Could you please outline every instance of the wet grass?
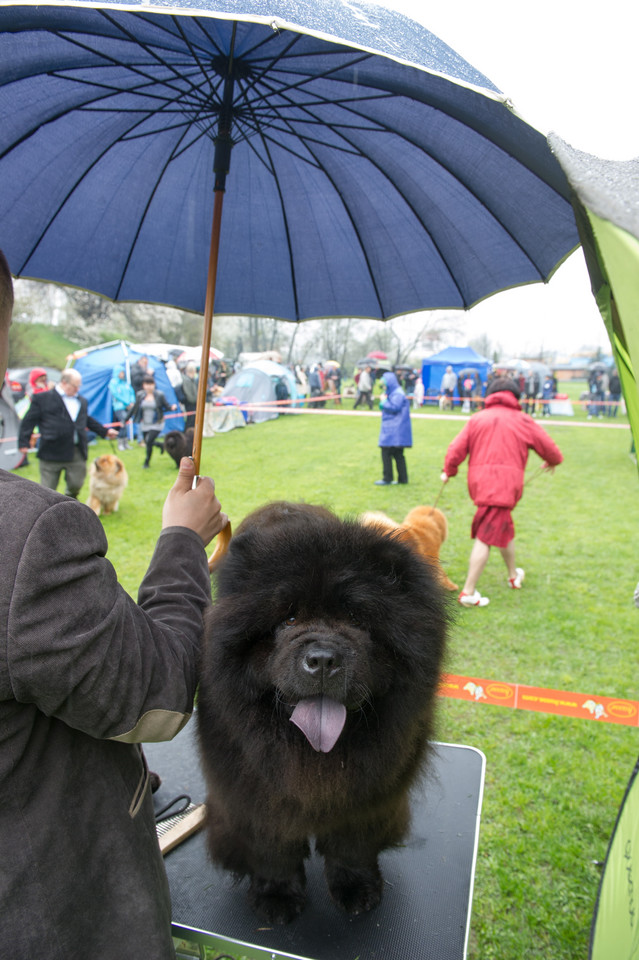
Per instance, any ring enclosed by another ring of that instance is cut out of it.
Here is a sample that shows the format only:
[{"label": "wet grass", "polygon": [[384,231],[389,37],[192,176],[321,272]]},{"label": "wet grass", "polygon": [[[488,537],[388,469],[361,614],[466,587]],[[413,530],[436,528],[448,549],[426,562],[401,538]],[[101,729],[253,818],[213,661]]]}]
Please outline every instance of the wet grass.
[{"label": "wet grass", "polygon": [[[449,672],[606,696],[637,699],[639,611],[632,604],[632,593],[639,576],[635,537],[639,519],[638,470],[629,457],[630,437],[628,429],[602,429],[545,421],[545,425],[564,453],[565,462],[552,476],[534,475],[539,461],[533,453],[527,470],[532,478],[514,515],[519,564],[527,570],[522,591],[508,591],[501,558],[492,555],[480,585],[492,602],[486,609],[458,610],[451,635],[447,666]],[[469,955],[472,960],[574,960],[585,957],[602,860],[637,753],[637,729],[450,700],[440,700],[438,739],[473,745],[487,754],[487,771]],[[417,503],[432,503],[440,490],[439,475],[447,445],[463,425],[455,419],[413,419],[414,447],[407,455],[410,483],[404,487],[374,487],[382,469],[377,443],[379,417],[290,416],[205,440],[201,471],[214,476],[221,501],[234,523],[265,500],[284,498],[325,504],[341,515],[354,515],[365,509],[382,509],[399,521]],[[159,529],[161,504],[176,472],[168,456],[155,455],[150,470],[142,471],[143,452],[137,448],[125,455],[131,481],[118,515],[104,518],[111,558],[124,585],[133,595],[146,567]],[[438,504],[448,515],[450,532],[441,560],[452,579],[463,582],[470,545],[469,533],[473,507],[467,496],[464,468],[446,487]],[[26,474],[38,478],[34,460]],[[102,441],[94,451],[109,449]]]}]

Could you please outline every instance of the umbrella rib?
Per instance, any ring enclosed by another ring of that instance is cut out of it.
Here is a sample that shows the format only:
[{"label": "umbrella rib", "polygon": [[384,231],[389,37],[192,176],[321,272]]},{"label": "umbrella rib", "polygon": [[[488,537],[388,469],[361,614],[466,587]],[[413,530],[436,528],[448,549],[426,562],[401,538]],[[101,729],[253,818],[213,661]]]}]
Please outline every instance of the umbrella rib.
[{"label": "umbrella rib", "polygon": [[163,165],[161,175],[156,178],[154,185],[147,198],[142,215],[140,216],[136,231],[131,243],[129,245],[129,250],[120,277],[115,295],[113,299],[117,300],[129,266],[133,252],[152,201],[156,193],[164,173],[176,155],[175,146]]},{"label": "umbrella rib", "polygon": [[[99,81],[67,76],[64,71],[54,71],[49,74],[55,78],[106,91],[100,96],[96,96],[95,101],[99,102],[112,95],[128,95],[134,93],[151,100],[160,102],[171,106],[179,102],[184,95],[184,91],[175,91],[175,95],[172,99],[165,95],[161,95],[145,89],[150,82],[148,78],[144,78],[139,85],[125,88]],[[92,110],[96,112],[113,112],[112,108],[106,108],[93,107],[91,99],[79,105],[76,109],[88,112]],[[168,108],[161,111],[155,110],[151,111],[150,108],[127,108],[117,107],[117,113],[132,112],[140,113],[145,112],[169,112]],[[164,81],[155,80],[154,85],[164,85]],[[193,90],[199,89],[195,85],[190,84]]]},{"label": "umbrella rib", "polygon": [[[159,83],[174,91],[176,102],[185,97],[186,93],[183,85],[174,81],[187,81],[192,91],[201,96],[199,89],[188,77],[178,73],[174,65],[161,57],[147,45],[137,40],[129,31],[124,29],[118,22],[104,11],[98,11],[105,20],[115,27],[131,42],[154,58],[157,65],[162,66],[173,74],[174,80],[166,79],[159,81],[148,71],[130,63],[124,63],[116,58],[102,51],[97,51],[87,43],[82,42],[76,37],[68,35],[65,31],[51,31],[62,40],[103,60],[102,67],[108,63],[114,66],[120,67],[129,73],[140,77],[147,83],[155,85]],[[129,90],[113,87],[113,93],[126,94]],[[204,72],[205,81],[210,85],[210,77],[208,73]],[[145,93],[145,96],[153,96],[157,99],[162,99],[156,94]],[[65,76],[61,71],[56,71],[54,75]]]},{"label": "umbrella rib", "polygon": [[[147,44],[141,41],[137,38],[116,19],[104,10],[98,10],[102,17],[113,26],[117,27],[126,38],[138,47],[145,51],[157,61],[157,63],[173,73],[175,80],[178,81],[185,79],[165,58],[160,57],[158,53]],[[108,57],[108,59],[120,66],[130,69],[134,72],[143,76],[147,76],[147,79],[157,82],[138,67],[133,67],[127,64],[124,64],[112,57]],[[176,92],[178,96],[184,96],[184,90],[178,86]],[[170,81],[164,80],[163,83],[170,87],[172,86]],[[100,51],[100,56],[107,56]],[[205,77],[209,78],[205,71]]]},{"label": "umbrella rib", "polygon": [[[526,258],[536,271],[540,278],[543,278],[543,272],[529,253],[497,214],[480,198],[459,175],[451,170],[449,166],[442,163],[441,159],[435,156],[412,138],[400,132],[388,123],[375,118],[371,120],[379,130],[394,136],[400,137],[415,148],[428,155],[437,165],[444,168],[448,174],[470,194],[476,197],[488,213]],[[348,139],[343,130],[356,129],[362,128],[343,124],[331,125],[331,130],[346,141],[352,149],[372,163],[371,157],[364,153]],[[417,213],[413,210],[415,215],[424,228],[428,232],[444,263],[446,263],[432,235]],[[348,105],[344,105],[344,110],[357,114]],[[387,177],[389,176],[376,164],[374,165]],[[322,125],[322,120],[314,120],[317,124]],[[450,274],[456,286],[458,286],[452,273]],[[536,177],[535,173],[530,169],[531,174]],[[479,132],[475,131],[479,137]]]},{"label": "umbrella rib", "polygon": [[[114,141],[105,146],[105,147],[82,172],[65,194],[49,217],[39,236],[25,257],[18,273],[22,271],[37,249],[43,238],[74,191],[114,145]],[[164,166],[164,170],[175,156],[176,148],[174,147],[169,158]],[[127,258],[127,266],[130,260],[131,250]],[[189,128],[186,129],[180,139],[182,140]],[[158,180],[151,196],[153,196],[157,187]],[[145,121],[141,120],[132,127],[136,126]],[[136,233],[136,239],[139,234],[139,227]],[[120,282],[118,290],[122,287]],[[148,208],[147,202],[145,213]]]},{"label": "umbrella rib", "polygon": [[[431,232],[418,213],[386,171],[381,168],[370,156],[364,154],[358,146],[349,141],[342,130],[338,130],[331,126],[331,130],[348,143],[352,150],[348,151],[343,148],[345,152],[352,152],[371,163],[401,196],[403,201],[411,211],[431,240],[454,285],[458,291],[462,303],[464,298],[459,285],[446,259]],[[303,141],[307,149],[316,162],[317,167],[323,170],[324,175],[328,177],[341,199],[359,242],[364,257],[366,261],[370,277],[381,312],[384,313],[383,305],[379,291],[375,282],[374,275],[359,232],[347,204],[334,181],[320,163],[310,144],[310,138],[304,137]],[[278,143],[281,148],[289,149],[282,144]],[[383,131],[384,125],[376,124]],[[297,155],[294,151],[289,150],[293,155]],[[293,130],[290,135],[294,135]]]},{"label": "umbrella rib", "polygon": [[291,240],[287,215],[284,200],[269,148],[268,144],[261,131],[258,128],[258,134],[263,142],[264,149],[269,161],[268,165],[260,156],[249,139],[249,144],[256,154],[273,176],[280,200],[280,204],[286,237],[287,246],[289,257],[291,281],[292,285],[296,316],[299,320],[300,311]]},{"label": "umbrella rib", "polygon": [[361,252],[366,264],[370,279],[381,314],[384,316],[384,309],[382,300],[366,248],[350,209],[336,183],[325,168],[323,173],[331,183],[337,195],[339,196],[347,216],[351,224],[358,241]]},{"label": "umbrella rib", "polygon": [[[332,69],[316,74],[309,74],[299,78],[299,74],[295,73],[294,76],[298,78],[298,82],[294,83],[289,82],[285,83],[281,83],[277,90],[271,89],[264,79],[267,69],[272,68],[270,63],[262,72],[261,77],[268,91],[268,95],[273,95],[274,92],[284,96],[286,92],[292,91],[303,87],[310,82],[315,83],[319,80],[331,80],[336,72],[343,70],[346,66],[350,67],[355,66],[370,59],[371,55],[367,54],[354,58],[347,64],[341,63]],[[285,74],[290,71],[280,68],[280,72]],[[322,99],[327,103],[333,103],[326,98],[317,98]],[[259,99],[265,99],[261,95]],[[340,81],[345,83],[348,81]]]}]

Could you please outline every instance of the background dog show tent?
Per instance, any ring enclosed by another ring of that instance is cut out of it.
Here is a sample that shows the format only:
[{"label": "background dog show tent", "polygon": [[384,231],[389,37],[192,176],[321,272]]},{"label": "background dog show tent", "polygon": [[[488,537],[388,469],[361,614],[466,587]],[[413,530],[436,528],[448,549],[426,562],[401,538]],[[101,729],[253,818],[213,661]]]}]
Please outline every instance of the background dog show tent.
[{"label": "background dog show tent", "polygon": [[[130,383],[130,367],[143,356],[147,356],[149,360],[148,369],[155,377],[157,388],[163,392],[169,405],[177,404],[179,413],[178,398],[169,380],[163,363],[158,357],[139,351],[126,341],[120,340],[75,352],[68,360],[68,365],[74,367],[82,376],[81,394],[87,398],[89,413],[104,425],[113,421],[112,401],[109,386],[115,368],[124,365]],[[184,430],[185,424],[184,416],[179,415],[166,415],[162,432],[173,430]]]},{"label": "background dog show tent", "polygon": [[[423,360],[422,369],[422,380],[426,396],[429,390],[440,390],[441,380],[448,366],[451,365],[456,376],[463,370],[467,368],[473,368],[477,370],[484,384],[493,362],[478,353],[471,347],[466,347],[447,347],[439,352]],[[459,397],[458,386],[456,388],[453,396]]]}]

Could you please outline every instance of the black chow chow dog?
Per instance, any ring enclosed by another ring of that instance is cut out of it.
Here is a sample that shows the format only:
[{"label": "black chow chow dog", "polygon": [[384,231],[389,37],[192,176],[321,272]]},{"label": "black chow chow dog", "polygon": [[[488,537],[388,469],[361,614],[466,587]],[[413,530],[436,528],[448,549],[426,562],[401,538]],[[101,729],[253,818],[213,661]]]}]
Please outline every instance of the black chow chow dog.
[{"label": "black chow chow dog", "polygon": [[190,427],[184,432],[178,430],[168,431],[164,438],[164,448],[174,460],[178,469],[179,469],[180,462],[183,457],[192,455],[194,428]]},{"label": "black chow chow dog", "polygon": [[310,855],[309,838],[314,837],[317,852],[324,857],[327,884],[334,903],[353,916],[377,906],[383,890],[377,854],[404,839],[409,819],[409,790],[425,762],[445,641],[447,604],[435,570],[389,532],[339,519],[324,508],[280,502],[259,509],[241,524],[217,570],[217,599],[207,621],[198,710],[201,753],[208,786],[208,833],[211,858],[237,876],[250,879],[249,900],[256,913],[268,923],[288,923],[303,910],[305,899],[304,859]]}]

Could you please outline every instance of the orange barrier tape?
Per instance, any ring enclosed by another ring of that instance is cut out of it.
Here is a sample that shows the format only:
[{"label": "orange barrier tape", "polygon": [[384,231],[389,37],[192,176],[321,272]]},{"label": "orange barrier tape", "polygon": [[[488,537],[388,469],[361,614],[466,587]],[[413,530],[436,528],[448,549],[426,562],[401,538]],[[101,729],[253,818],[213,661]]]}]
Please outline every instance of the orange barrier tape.
[{"label": "orange barrier tape", "polygon": [[576,693],[466,676],[448,674],[443,676],[438,691],[439,696],[505,707],[586,719],[635,727],[639,726],[639,701]]}]

